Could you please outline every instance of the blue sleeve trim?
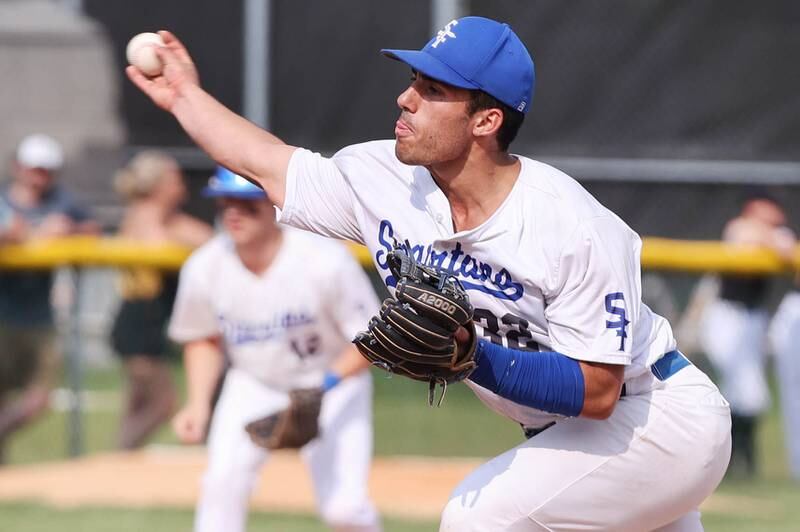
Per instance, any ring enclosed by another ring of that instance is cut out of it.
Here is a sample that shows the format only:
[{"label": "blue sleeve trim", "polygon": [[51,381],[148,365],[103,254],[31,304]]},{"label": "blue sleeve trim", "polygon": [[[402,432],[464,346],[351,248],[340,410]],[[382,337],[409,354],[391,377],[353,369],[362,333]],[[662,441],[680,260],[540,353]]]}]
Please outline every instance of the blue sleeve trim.
[{"label": "blue sleeve trim", "polygon": [[557,352],[520,351],[503,347],[484,340],[479,340],[476,352],[477,367],[469,378],[477,384],[513,402],[548,412],[573,417],[578,416],[583,408],[585,396],[584,377],[579,362]]}]

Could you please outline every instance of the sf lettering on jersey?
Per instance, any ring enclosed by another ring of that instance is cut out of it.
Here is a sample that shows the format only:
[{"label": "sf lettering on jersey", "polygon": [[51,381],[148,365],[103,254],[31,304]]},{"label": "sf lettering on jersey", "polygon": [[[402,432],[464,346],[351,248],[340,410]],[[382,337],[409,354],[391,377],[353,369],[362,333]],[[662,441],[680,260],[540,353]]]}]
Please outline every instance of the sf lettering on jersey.
[{"label": "sf lettering on jersey", "polygon": [[622,292],[616,292],[605,295],[605,307],[607,312],[616,317],[616,319],[606,320],[606,329],[617,329],[617,336],[620,337],[620,345],[619,350],[624,352],[624,347],[627,336],[626,326],[631,322],[626,319],[626,312],[624,304],[624,296]]}]

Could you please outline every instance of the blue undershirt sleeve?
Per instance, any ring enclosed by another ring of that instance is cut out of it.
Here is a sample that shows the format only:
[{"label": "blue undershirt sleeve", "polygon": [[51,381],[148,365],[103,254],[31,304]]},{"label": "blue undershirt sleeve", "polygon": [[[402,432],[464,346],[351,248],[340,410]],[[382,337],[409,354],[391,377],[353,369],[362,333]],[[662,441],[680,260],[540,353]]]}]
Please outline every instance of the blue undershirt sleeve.
[{"label": "blue undershirt sleeve", "polygon": [[578,361],[557,352],[520,351],[497,345],[485,340],[479,340],[476,350],[476,368],[470,376],[470,380],[502,397],[514,402],[548,412],[573,417],[578,416],[583,409],[585,392],[584,376]]}]

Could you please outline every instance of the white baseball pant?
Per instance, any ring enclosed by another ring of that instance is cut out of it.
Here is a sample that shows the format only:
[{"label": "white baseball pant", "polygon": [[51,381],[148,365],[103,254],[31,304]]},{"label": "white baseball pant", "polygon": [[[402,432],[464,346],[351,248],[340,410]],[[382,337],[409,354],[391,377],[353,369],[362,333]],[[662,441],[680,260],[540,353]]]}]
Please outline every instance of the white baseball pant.
[{"label": "white baseball pant", "polygon": [[637,532],[656,530],[663,532],[702,531],[698,506],[717,486],[726,471],[731,451],[731,423],[729,406],[710,379],[691,364],[664,381],[654,381],[656,388],[644,393],[629,389],[634,394],[621,398],[612,415],[606,420],[571,418],[561,421],[527,441],[485,463],[472,473],[454,490],[443,512],[440,530],[452,532],[592,531]]},{"label": "white baseball pant", "polygon": [[770,397],[765,372],[766,337],[768,322],[768,315],[764,310],[747,308],[742,304],[719,299],[709,304],[701,323],[702,345],[719,378],[721,393],[730,402],[732,413],[744,416],[756,416],[769,409]]},{"label": "white baseball pant", "polygon": [[[319,513],[326,524],[336,531],[373,532],[381,529],[378,515],[368,496],[367,488],[372,452],[372,382],[368,371],[345,380],[324,395],[320,417],[321,436],[304,447],[300,453],[310,470]],[[194,531],[199,532],[245,532],[249,498],[259,475],[260,468],[269,457],[268,451],[252,443],[244,428],[247,423],[286,407],[289,396],[284,392],[272,390],[245,372],[234,368],[228,371],[213,417],[208,440],[208,466],[203,478],[201,495],[197,506]]]}]

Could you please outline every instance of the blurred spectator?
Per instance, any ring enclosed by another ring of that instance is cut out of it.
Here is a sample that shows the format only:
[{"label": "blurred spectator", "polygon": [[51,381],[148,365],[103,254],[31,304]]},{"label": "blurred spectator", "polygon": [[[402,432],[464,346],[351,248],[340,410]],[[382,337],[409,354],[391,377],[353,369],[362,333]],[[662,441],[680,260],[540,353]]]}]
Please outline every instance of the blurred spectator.
[{"label": "blurred spectator", "polygon": [[19,243],[24,237],[26,226],[23,218],[17,214],[8,202],[2,197],[0,197],[0,245],[7,244]]},{"label": "blurred spectator", "polygon": [[795,480],[800,481],[800,271],[795,278],[794,288],[785,295],[778,308],[770,326],[769,334],[775,357],[777,379],[779,386],[786,447],[789,455],[790,473]]},{"label": "blurred spectator", "polygon": [[[57,376],[60,357],[56,348],[53,314],[50,302],[52,279],[51,272],[30,271],[20,272],[1,271],[0,276],[0,366],[0,454],[9,434],[34,419],[46,409],[50,390]],[[35,134],[23,139],[16,150],[15,159],[11,166],[11,181],[0,188],[1,209],[6,212],[0,216],[4,221],[0,241],[22,242],[28,240],[59,237],[77,233],[96,233],[100,227],[56,180],[64,161],[63,149],[57,141],[47,135]]]},{"label": "blurred spectator", "polygon": [[[113,326],[111,336],[113,347],[123,359],[127,393],[118,441],[120,447],[126,449],[138,448],[164,422],[169,420],[176,404],[176,393],[166,358],[165,324],[170,314],[177,287],[177,273],[169,273],[150,268],[129,268],[121,271],[121,293],[123,301]],[[158,151],[151,150],[138,153],[115,177],[115,187],[128,203],[117,236],[148,244],[179,244],[195,248],[212,237],[212,228],[207,224],[179,210],[187,194],[179,164],[171,156]]]},{"label": "blurred spectator", "polygon": [[[733,447],[729,471],[753,477],[757,469],[756,431],[758,418],[770,405],[769,391],[765,376],[765,354],[768,313],[764,305],[769,286],[770,275],[725,275],[721,277],[718,298],[705,309],[701,325],[701,339],[704,349],[720,380],[720,389],[731,405]],[[752,191],[745,200],[740,214],[726,224],[723,233],[723,240],[734,245],[770,248],[786,259],[790,257],[795,245],[795,236],[786,226],[785,212],[778,201],[762,191]]]}]

